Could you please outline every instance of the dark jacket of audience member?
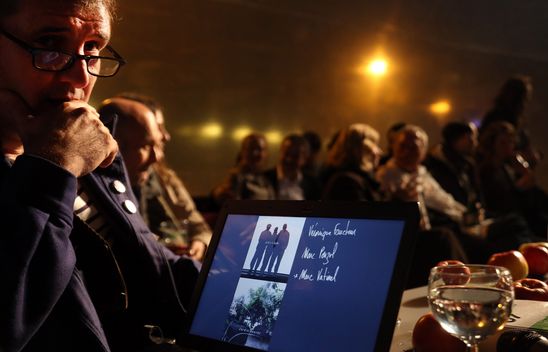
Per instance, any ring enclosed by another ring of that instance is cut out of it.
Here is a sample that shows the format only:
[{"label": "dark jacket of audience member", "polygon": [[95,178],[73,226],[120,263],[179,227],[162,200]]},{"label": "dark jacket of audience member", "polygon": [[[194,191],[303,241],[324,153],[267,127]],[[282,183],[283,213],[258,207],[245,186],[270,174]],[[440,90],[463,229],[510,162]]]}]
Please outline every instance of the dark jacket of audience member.
[{"label": "dark jacket of audience member", "polygon": [[477,144],[477,132],[474,126],[468,123],[453,122],[446,125],[442,130],[443,142],[431,149],[423,163],[431,174],[445,191],[451,194],[455,200],[469,208],[474,207],[477,202],[481,202],[480,190],[477,181],[474,157],[475,148]]}]

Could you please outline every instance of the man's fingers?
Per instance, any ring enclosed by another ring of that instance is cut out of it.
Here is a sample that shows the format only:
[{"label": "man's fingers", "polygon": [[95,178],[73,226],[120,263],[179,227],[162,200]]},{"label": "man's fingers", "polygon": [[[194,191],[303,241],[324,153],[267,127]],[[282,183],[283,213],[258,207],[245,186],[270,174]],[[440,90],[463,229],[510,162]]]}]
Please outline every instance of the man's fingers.
[{"label": "man's fingers", "polygon": [[109,153],[105,159],[98,167],[105,168],[111,165],[115,159],[116,156],[118,152],[118,144],[113,139],[113,143],[111,149]]}]

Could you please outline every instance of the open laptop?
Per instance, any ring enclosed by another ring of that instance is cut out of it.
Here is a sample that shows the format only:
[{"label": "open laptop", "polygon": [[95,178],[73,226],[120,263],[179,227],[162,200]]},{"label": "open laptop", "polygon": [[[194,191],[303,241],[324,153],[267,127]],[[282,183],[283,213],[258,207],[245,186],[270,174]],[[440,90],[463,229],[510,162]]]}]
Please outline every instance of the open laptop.
[{"label": "open laptop", "polygon": [[419,215],[416,203],[253,201],[231,201],[223,207],[203,266],[190,310],[190,321],[178,343],[199,351],[269,351],[284,352],[305,351],[388,351],[395,326],[399,306],[415,244]]}]

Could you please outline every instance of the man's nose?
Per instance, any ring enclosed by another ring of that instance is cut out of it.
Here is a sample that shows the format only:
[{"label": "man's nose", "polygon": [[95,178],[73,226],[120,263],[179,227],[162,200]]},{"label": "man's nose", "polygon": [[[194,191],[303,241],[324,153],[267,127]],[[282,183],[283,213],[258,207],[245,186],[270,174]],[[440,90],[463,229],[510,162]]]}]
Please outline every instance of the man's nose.
[{"label": "man's nose", "polygon": [[163,127],[161,128],[162,138],[162,142],[167,142],[171,140],[171,136],[165,127]]},{"label": "man's nose", "polygon": [[68,82],[75,88],[83,88],[88,86],[90,82],[90,75],[87,68],[87,62],[82,59],[76,59],[71,66],[71,67],[64,71],[60,72],[61,78],[63,81]]}]

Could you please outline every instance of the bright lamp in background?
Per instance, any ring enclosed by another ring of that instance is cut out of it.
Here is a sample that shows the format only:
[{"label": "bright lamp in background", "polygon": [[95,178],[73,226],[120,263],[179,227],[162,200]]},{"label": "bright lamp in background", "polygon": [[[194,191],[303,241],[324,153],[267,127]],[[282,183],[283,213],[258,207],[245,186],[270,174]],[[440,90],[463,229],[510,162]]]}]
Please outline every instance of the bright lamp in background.
[{"label": "bright lamp in background", "polygon": [[282,140],[283,137],[281,132],[277,130],[270,130],[265,133],[265,136],[267,140],[270,144],[279,144]]},{"label": "bright lamp in background", "polygon": [[232,133],[232,138],[237,141],[239,142],[240,141],[244,138],[251,133],[252,133],[252,129],[249,127],[245,126],[241,126],[234,129]]},{"label": "bright lamp in background", "polygon": [[364,71],[369,75],[371,75],[376,77],[385,76],[388,71],[388,62],[385,58],[377,57],[379,58],[375,58],[368,63],[367,64]]},{"label": "bright lamp in background", "polygon": [[223,133],[223,129],[221,125],[217,123],[210,123],[203,126],[200,131],[200,135],[205,138],[214,139],[221,137],[222,133]]},{"label": "bright lamp in background", "polygon": [[429,106],[429,111],[434,115],[440,118],[442,118],[446,116],[451,110],[451,105],[449,101],[447,100],[440,100],[433,103]]}]

